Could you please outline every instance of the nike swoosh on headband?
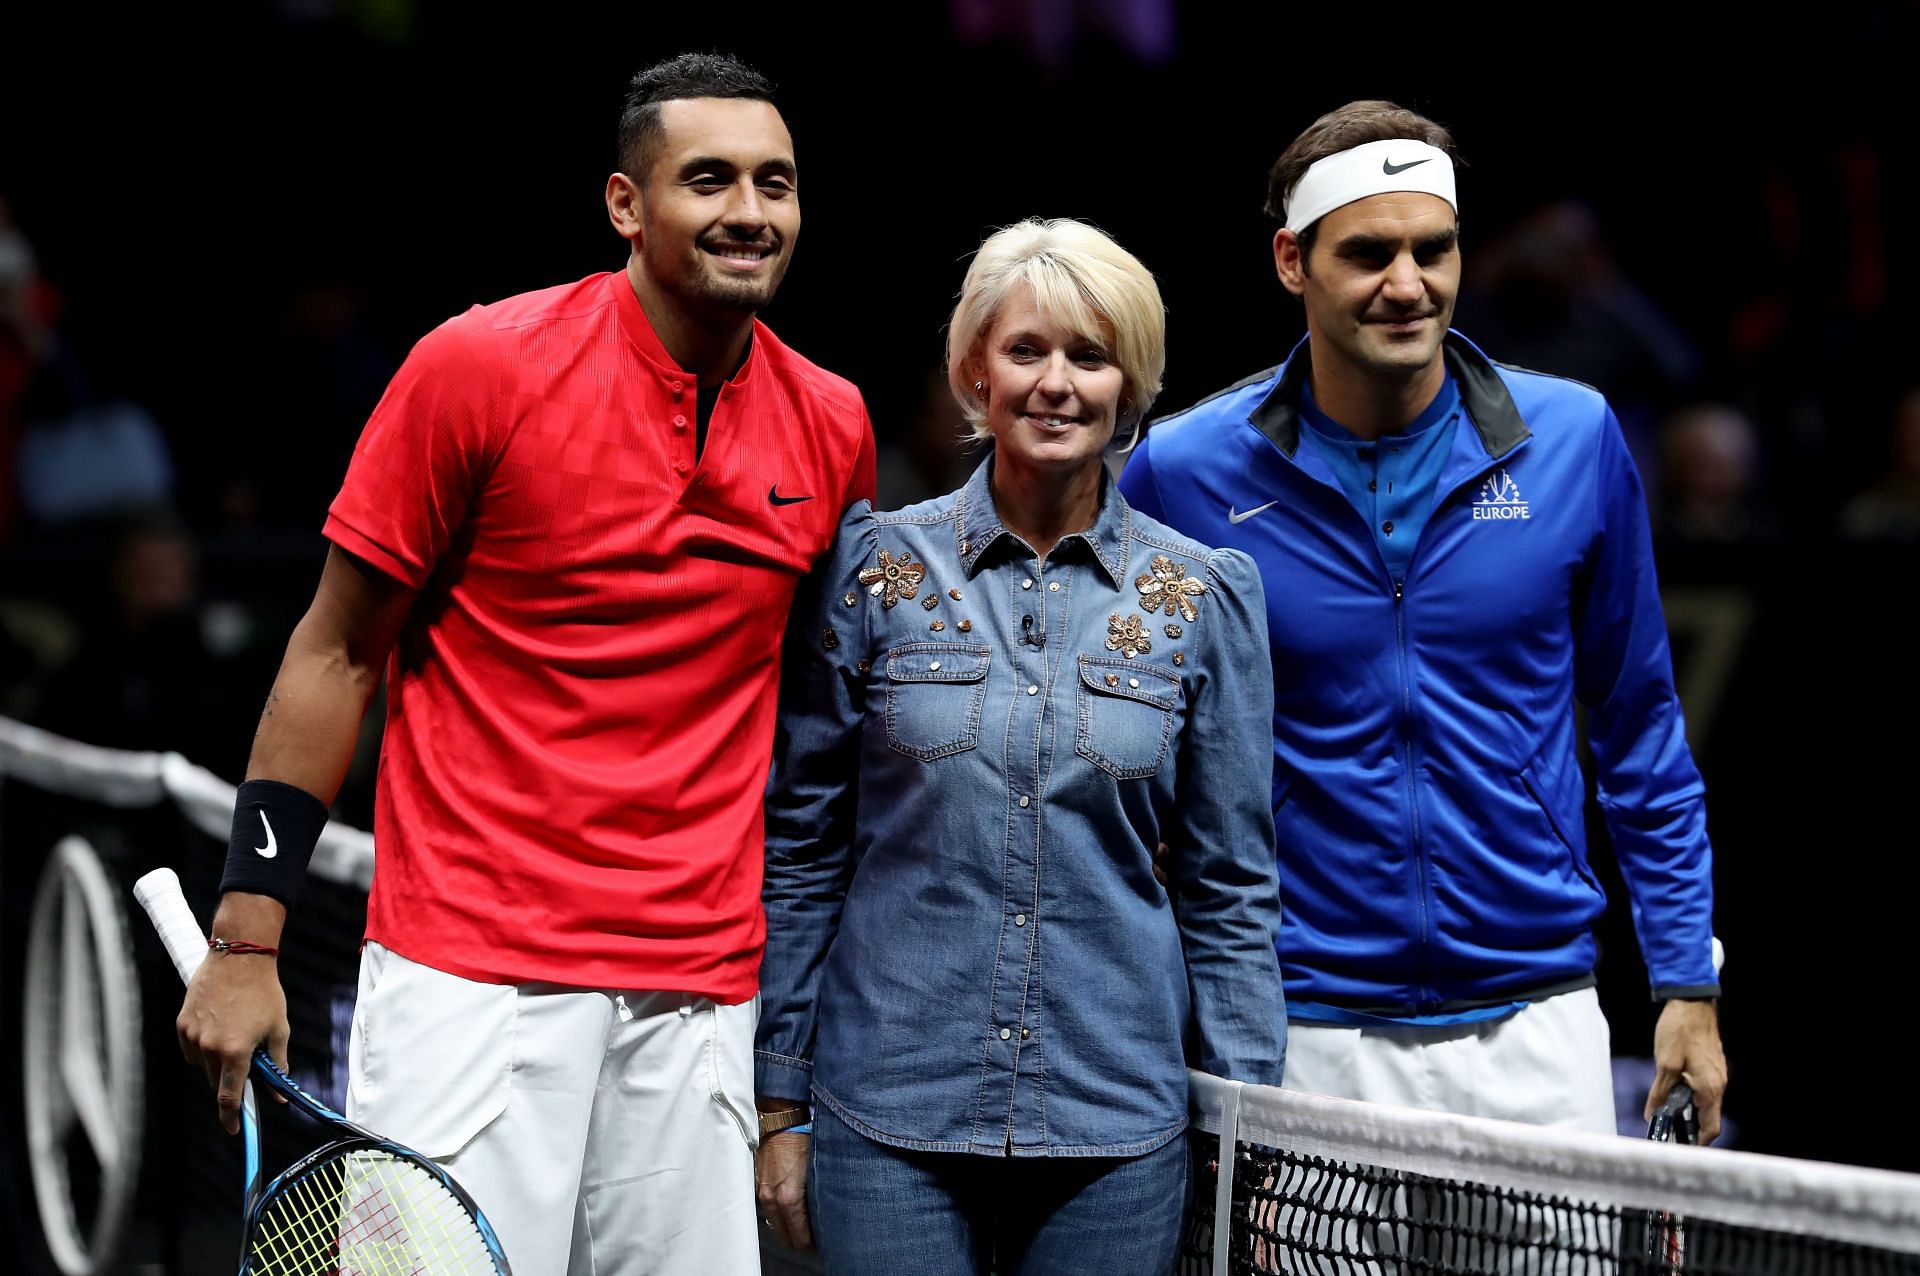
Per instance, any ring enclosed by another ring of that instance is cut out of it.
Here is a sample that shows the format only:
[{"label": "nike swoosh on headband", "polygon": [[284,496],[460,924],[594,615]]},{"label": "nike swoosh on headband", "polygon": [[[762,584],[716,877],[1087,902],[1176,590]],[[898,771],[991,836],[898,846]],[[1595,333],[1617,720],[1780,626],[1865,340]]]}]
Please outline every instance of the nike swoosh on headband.
[{"label": "nike swoosh on headband", "polygon": [[1418,165],[1430,162],[1431,157],[1424,157],[1413,161],[1398,165],[1394,164],[1388,159],[1383,158],[1382,173],[1389,176],[1396,175]]},{"label": "nike swoosh on headband", "polygon": [[1228,517],[1231,524],[1237,525],[1272,507],[1278,502],[1275,500],[1249,510],[1245,512],[1238,512],[1234,507],[1230,505]]},{"label": "nike swoosh on headband", "polygon": [[259,857],[270,859],[277,857],[277,840],[263,808],[258,812],[266,832],[267,843],[264,847],[254,848]]}]

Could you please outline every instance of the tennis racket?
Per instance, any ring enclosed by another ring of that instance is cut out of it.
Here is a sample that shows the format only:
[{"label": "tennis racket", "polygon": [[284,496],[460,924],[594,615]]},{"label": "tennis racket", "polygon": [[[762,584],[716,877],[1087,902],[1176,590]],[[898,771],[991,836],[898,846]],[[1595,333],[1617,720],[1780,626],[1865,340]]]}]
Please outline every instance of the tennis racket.
[{"label": "tennis racket", "polygon": [[1676,1082],[1660,1108],[1655,1111],[1649,1125],[1648,1139],[1655,1141],[1697,1145],[1699,1136],[1699,1118],[1690,1087],[1683,1082]]},{"label": "tennis racket", "polygon": [[[1640,1255],[1652,1265],[1651,1270],[1660,1273],[1676,1273],[1684,1270],[1686,1251],[1686,1225],[1682,1216],[1666,1211],[1649,1211],[1646,1220],[1646,1232]],[[1653,1141],[1693,1145],[1698,1143],[1698,1114],[1690,1087],[1683,1082],[1675,1082],[1661,1107],[1654,1112],[1649,1125],[1648,1138]]]},{"label": "tennis racket", "polygon": [[[301,1089],[262,1049],[252,1059],[252,1076],[288,1100],[289,1104],[332,1138],[262,1186],[257,1115],[251,1080],[246,1086],[242,1111],[245,1152],[244,1234],[239,1269],[241,1276],[511,1276],[509,1265],[488,1221],[466,1192],[440,1167],[419,1154],[356,1125]],[[188,907],[173,870],[162,867],[137,881],[133,894],[148,913],[184,982],[207,956],[206,938]]]}]

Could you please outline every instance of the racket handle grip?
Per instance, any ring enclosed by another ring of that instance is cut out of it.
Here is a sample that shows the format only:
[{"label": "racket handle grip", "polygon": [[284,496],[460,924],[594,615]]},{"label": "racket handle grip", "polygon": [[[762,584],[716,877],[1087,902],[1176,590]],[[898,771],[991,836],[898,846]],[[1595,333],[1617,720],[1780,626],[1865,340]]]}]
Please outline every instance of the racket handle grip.
[{"label": "racket handle grip", "polygon": [[188,982],[207,955],[207,939],[187,904],[176,874],[171,868],[162,867],[145,874],[133,886],[133,895],[147,913],[184,983]]},{"label": "racket handle grip", "polygon": [[[177,875],[171,868],[161,867],[148,872],[135,882],[133,889],[134,897],[147,913],[184,984],[190,982],[192,976],[207,956],[207,940],[184,897]],[[248,1182],[250,1190],[257,1177],[257,1106],[251,1080],[243,1086],[242,1103],[248,1151]]]}]

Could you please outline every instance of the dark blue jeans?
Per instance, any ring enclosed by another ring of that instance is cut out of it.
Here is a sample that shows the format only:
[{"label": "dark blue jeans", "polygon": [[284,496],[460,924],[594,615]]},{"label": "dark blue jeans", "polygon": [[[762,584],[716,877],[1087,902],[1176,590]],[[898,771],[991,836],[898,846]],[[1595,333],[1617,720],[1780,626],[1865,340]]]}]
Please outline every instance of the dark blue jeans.
[{"label": "dark blue jeans", "polygon": [[1004,1275],[1160,1276],[1173,1270],[1188,1191],[1189,1145],[1184,1135],[1145,1156],[1130,1158],[1013,1158],[900,1149],[868,1139],[839,1119],[826,1104],[816,1104],[808,1180],[809,1212],[824,1271],[832,1276],[979,1276],[992,1270]]}]

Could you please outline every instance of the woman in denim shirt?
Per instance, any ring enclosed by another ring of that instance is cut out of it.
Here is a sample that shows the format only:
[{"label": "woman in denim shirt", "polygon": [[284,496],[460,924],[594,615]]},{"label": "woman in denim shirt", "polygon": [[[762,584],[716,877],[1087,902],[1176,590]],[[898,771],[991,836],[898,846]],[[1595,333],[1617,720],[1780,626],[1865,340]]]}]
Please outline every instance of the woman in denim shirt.
[{"label": "woman in denim shirt", "polygon": [[[1138,430],[1164,368],[1164,309],[1150,273],[1097,229],[1066,220],[1017,224],[988,238],[971,265],[949,330],[948,379],[988,456],[960,491],[892,513],[852,508],[813,590],[796,600],[783,677],[779,744],[767,808],[766,943],[756,1082],[766,1134],[756,1176],[768,1221],[789,1245],[817,1238],[828,1273],[877,1274],[1008,1272],[1163,1273],[1174,1261],[1187,1189],[1187,1066],[1266,1085],[1282,1082],[1286,1019],[1273,941],[1279,918],[1269,804],[1271,679],[1260,578],[1244,553],[1211,550],[1128,508],[1102,461],[1118,423]],[[1158,844],[1168,846],[1166,888],[1153,872]]]}]

